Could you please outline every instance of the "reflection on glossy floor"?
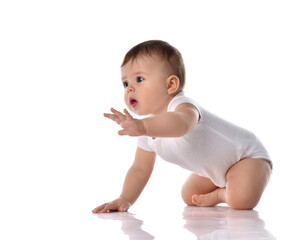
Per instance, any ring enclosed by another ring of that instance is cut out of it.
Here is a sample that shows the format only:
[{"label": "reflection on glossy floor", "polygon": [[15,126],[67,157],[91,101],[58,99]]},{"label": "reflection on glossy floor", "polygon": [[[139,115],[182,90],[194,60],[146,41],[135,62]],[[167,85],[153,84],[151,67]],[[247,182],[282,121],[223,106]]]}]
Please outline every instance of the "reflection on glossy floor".
[{"label": "reflection on glossy floor", "polygon": [[230,208],[225,207],[205,208],[186,207],[183,212],[183,216],[186,221],[184,227],[184,228],[190,231],[196,235],[198,239],[275,239],[274,236],[265,229],[265,225],[263,220],[258,217],[258,212],[254,211],[244,211],[234,210]]},{"label": "reflection on glossy floor", "polygon": [[113,221],[122,223],[120,227],[115,223],[116,229],[112,228],[110,229],[116,233],[120,231],[120,239],[128,239],[132,240],[137,239],[145,239],[143,240],[155,239],[238,239],[254,240],[261,239],[276,239],[265,227],[265,223],[259,216],[258,211],[246,211],[234,210],[228,207],[216,206],[218,207],[211,208],[185,207],[179,221],[178,220],[178,216],[168,215],[159,213],[157,218],[151,219],[151,217],[145,220],[131,213],[122,213],[114,212],[106,214],[97,214],[98,218],[104,220],[103,225],[113,226]]}]

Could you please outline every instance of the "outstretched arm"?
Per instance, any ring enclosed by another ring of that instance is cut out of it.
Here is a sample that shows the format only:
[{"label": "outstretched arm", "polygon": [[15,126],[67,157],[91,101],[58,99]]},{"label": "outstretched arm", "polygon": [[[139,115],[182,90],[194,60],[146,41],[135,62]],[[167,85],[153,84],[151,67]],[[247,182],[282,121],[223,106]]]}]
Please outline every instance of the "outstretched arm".
[{"label": "outstretched arm", "polygon": [[123,129],[118,132],[120,135],[139,136],[144,135],[154,137],[179,137],[184,135],[193,129],[197,123],[200,116],[198,110],[191,104],[187,103],[183,103],[178,106],[174,112],[168,112],[157,116],[145,118],[141,120],[133,118],[125,108],[124,110],[124,114],[112,108],[111,110],[113,114],[104,114],[104,116],[111,119],[121,126]]},{"label": "outstretched arm", "polygon": [[199,113],[197,109],[191,104],[187,103],[183,103],[178,106],[174,112],[168,112],[164,114],[158,116],[142,119],[143,123],[145,127],[147,136],[158,137],[180,137],[191,131],[196,125],[199,119]]}]

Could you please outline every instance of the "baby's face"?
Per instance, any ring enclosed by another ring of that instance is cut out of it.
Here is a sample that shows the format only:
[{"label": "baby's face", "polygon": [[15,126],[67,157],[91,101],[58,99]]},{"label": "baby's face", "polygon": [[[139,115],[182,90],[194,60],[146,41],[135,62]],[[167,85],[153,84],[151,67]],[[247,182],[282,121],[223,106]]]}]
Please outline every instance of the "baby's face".
[{"label": "baby's face", "polygon": [[150,57],[148,56],[140,56],[133,61],[131,60],[121,68],[122,83],[125,89],[125,93],[124,98],[126,104],[130,110],[134,113],[138,115],[157,115],[167,111],[167,107],[172,97],[167,91],[168,85],[167,81],[170,74],[166,64],[157,56]]}]

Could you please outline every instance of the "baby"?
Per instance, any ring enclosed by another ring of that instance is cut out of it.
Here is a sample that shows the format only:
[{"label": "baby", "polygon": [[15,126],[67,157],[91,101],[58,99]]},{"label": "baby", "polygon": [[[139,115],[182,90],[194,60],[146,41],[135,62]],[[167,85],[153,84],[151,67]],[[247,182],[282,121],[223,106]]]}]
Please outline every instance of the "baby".
[{"label": "baby", "polygon": [[127,211],[140,195],[151,175],[157,154],[165,160],[178,165],[192,172],[184,184],[182,191],[182,197],[185,203],[190,206],[214,206],[220,203],[225,203],[235,209],[253,209],[258,203],[271,175],[272,163],[266,150],[258,138],[252,133],[220,118],[204,109],[195,101],[185,96],[183,90],[185,83],[185,70],[182,56],[178,50],[166,42],[157,40],[152,40],[141,43],[132,48],[125,56],[121,67],[122,83],[125,89],[124,98],[126,104],[130,111],[138,115],[147,115],[148,117],[141,119],[133,118],[125,108],[123,113],[111,108],[112,114],[103,115],[120,125],[122,129],[117,133],[121,135],[137,136],[137,148],[134,161],[127,173],[120,197],[111,202],[101,205],[94,209],[92,213],[104,213],[112,211]]}]

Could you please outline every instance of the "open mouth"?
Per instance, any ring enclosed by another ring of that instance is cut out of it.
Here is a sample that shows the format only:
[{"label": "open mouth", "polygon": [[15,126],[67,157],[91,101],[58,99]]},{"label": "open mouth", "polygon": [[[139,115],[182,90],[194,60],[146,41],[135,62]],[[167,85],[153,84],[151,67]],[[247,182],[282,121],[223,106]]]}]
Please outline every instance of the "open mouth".
[{"label": "open mouth", "polygon": [[136,99],[132,98],[131,99],[130,97],[129,102],[133,109],[134,108],[137,106],[138,102]]}]

